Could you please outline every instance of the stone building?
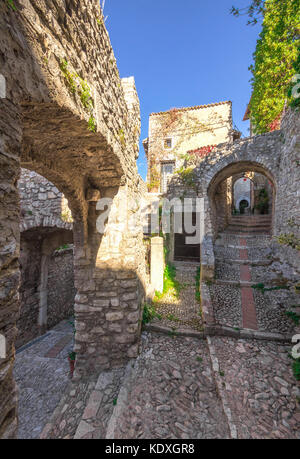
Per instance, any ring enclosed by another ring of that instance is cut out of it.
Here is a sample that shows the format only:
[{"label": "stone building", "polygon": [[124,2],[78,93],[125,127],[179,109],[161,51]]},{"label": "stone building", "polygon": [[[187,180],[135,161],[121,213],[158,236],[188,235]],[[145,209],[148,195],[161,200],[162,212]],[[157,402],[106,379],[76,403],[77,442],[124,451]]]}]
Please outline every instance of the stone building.
[{"label": "stone building", "polygon": [[166,193],[168,180],[173,173],[183,165],[186,155],[192,154],[199,149],[208,150],[218,144],[231,141],[238,133],[233,130],[232,115],[232,106],[230,101],[218,103],[177,109],[175,108],[165,112],[151,113],[149,120],[149,137],[143,141],[148,164],[148,170],[147,179],[148,191],[154,193]]}]

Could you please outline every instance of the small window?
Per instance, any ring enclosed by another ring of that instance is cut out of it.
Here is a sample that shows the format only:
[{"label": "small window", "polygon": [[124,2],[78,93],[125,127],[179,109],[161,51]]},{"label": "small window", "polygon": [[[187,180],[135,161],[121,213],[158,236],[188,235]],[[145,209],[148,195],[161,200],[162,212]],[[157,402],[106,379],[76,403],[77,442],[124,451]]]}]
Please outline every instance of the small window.
[{"label": "small window", "polygon": [[172,147],[172,139],[170,138],[166,138],[164,141],[164,148],[167,149],[171,149]]}]

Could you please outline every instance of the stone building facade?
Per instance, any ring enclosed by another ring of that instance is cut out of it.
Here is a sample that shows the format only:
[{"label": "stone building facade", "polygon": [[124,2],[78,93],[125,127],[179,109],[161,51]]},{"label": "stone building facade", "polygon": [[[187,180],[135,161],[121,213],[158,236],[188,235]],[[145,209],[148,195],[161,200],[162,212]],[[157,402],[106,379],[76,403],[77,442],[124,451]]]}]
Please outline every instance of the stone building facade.
[{"label": "stone building facade", "polygon": [[165,193],[168,180],[174,171],[181,168],[187,155],[191,154],[196,150],[204,147],[208,148],[224,142],[229,142],[237,133],[233,130],[232,117],[232,105],[230,101],[192,107],[173,109],[165,112],[151,113],[149,120],[149,136],[143,143],[147,157],[148,167],[147,183],[149,192]]}]

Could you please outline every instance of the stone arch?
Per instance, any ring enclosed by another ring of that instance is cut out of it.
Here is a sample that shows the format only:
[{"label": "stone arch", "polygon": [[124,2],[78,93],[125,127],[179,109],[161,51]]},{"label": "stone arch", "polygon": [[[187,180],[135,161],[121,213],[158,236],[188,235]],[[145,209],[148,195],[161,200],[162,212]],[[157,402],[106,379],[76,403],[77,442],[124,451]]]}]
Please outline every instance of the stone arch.
[{"label": "stone arch", "polygon": [[[276,194],[276,182],[272,172],[261,164],[254,161],[241,161],[237,162],[235,161],[228,164],[216,173],[210,182],[207,189],[212,225],[212,234],[215,238],[219,230],[223,230],[227,226],[231,212],[231,202],[224,211],[222,215],[218,211],[218,206],[216,198],[219,186],[232,176],[243,172],[250,171],[257,172],[265,176],[273,184],[274,196],[272,200],[273,209],[272,214],[272,218],[274,218]],[[248,197],[244,198],[248,201]]]}]

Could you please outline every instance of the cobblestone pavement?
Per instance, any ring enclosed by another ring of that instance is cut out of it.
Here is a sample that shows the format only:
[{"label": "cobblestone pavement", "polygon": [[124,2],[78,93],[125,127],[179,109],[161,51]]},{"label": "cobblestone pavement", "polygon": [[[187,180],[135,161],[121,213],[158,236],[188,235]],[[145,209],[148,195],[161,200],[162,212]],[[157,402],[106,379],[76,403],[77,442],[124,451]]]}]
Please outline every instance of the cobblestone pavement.
[{"label": "cobblestone pavement", "polygon": [[155,318],[152,323],[169,327],[170,329],[191,330],[202,331],[203,325],[200,309],[200,304],[196,297],[196,273],[200,263],[176,262],[176,280],[182,285],[178,297],[172,289],[159,300],[155,302],[156,312],[161,315],[161,319]]},{"label": "cobblestone pavement", "polygon": [[38,438],[44,426],[50,417],[61,398],[69,382],[69,364],[67,359],[68,353],[72,348],[73,344],[73,337],[72,328],[68,321],[64,321],[56,327],[41,337],[29,343],[18,350],[16,356],[16,360],[14,372],[16,381],[19,389],[19,425],[18,438],[25,439]]},{"label": "cobblestone pavement", "polygon": [[117,424],[112,436],[116,438],[171,438],[175,439],[216,438],[229,438],[229,432],[221,401],[217,393],[207,347],[206,341],[190,338],[161,336],[155,334],[143,333],[142,352],[136,363],[131,376],[133,384],[129,384],[127,397],[120,408]]},{"label": "cobblestone pavement", "polygon": [[300,388],[292,373],[289,354],[290,346],[273,342],[266,342],[255,340],[240,340],[224,337],[211,337],[207,340],[144,332],[142,336],[141,353],[137,360],[129,362],[128,366],[101,373],[96,381],[85,383],[71,383],[56,410],[53,420],[46,425],[41,438],[109,439],[124,439],[147,438],[151,439],[242,438],[300,438]]},{"label": "cobblestone pavement", "polygon": [[267,332],[293,335],[296,331],[296,325],[286,313],[291,310],[291,305],[300,303],[297,295],[291,290],[262,291],[256,288],[252,288],[253,285],[262,284],[273,287],[274,275],[270,267],[270,251],[269,247],[270,237],[263,235],[254,236],[222,234],[216,242],[214,249],[216,260],[216,280],[210,287],[210,291],[212,300],[215,319],[218,324]]},{"label": "cobblestone pavement", "polygon": [[238,438],[271,438],[300,439],[300,385],[296,382],[291,369],[291,360],[288,356],[291,346],[270,342],[239,340],[223,337],[215,337],[210,339],[215,350],[219,365],[219,379],[223,389],[223,395],[230,409],[232,416],[232,421],[236,428]]}]

